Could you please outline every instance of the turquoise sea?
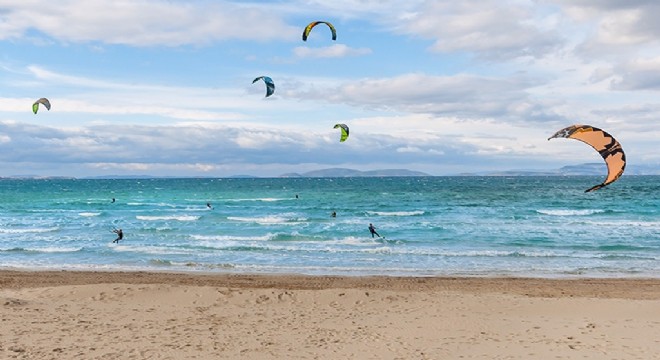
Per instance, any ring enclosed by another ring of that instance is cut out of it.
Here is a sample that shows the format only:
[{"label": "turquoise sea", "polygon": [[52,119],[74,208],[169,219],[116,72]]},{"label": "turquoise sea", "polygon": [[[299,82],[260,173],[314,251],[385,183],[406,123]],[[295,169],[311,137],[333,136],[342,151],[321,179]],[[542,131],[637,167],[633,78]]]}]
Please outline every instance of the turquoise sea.
[{"label": "turquoise sea", "polygon": [[[603,180],[599,177],[450,177],[186,179],[6,179],[0,180],[0,268],[30,269],[137,270],[207,272],[331,274],[352,275],[452,276],[613,277],[660,277],[660,176],[625,176],[605,189],[586,194],[584,190]],[[115,245],[113,228],[123,228],[124,240]],[[371,237],[367,227],[372,222],[384,239]]]}]

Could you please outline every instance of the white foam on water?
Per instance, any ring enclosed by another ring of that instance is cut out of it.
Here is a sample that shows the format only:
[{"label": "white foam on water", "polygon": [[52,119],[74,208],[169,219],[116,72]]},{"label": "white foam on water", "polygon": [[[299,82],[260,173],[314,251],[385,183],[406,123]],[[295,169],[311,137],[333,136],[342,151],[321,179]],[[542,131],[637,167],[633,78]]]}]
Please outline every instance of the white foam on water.
[{"label": "white foam on water", "polygon": [[53,227],[51,228],[34,228],[22,229],[4,228],[0,228],[0,233],[14,234],[31,233],[40,233],[53,232],[59,230],[59,228],[57,227]]},{"label": "white foam on water", "polygon": [[6,252],[15,251],[23,252],[46,253],[57,253],[76,252],[80,251],[84,248],[80,247],[28,247],[26,248],[18,248],[4,249],[0,249],[0,251],[8,251]]},{"label": "white foam on water", "polygon": [[185,215],[179,215],[157,216],[148,216],[138,215],[137,214],[136,219],[140,220],[149,221],[161,221],[165,220],[188,221],[195,221],[201,218],[201,216]]},{"label": "white foam on water", "polygon": [[149,206],[164,207],[175,208],[178,206],[174,204],[160,202],[158,203],[137,202],[127,202],[126,205],[131,206]]},{"label": "white foam on water", "polygon": [[93,217],[98,216],[102,213],[98,212],[82,212],[77,215],[84,217]]},{"label": "white foam on water", "polygon": [[384,216],[414,216],[421,215],[425,214],[425,211],[421,210],[416,210],[414,211],[395,211],[391,212],[375,211],[367,211],[367,214],[373,215]]},{"label": "white foam on water", "polygon": [[381,246],[381,247],[374,248],[362,251],[366,253],[379,254],[390,254],[392,253],[392,249],[389,247],[385,246]]},{"label": "white foam on water", "polygon": [[605,212],[605,210],[597,209],[539,209],[535,212],[545,215],[558,216],[586,216]]},{"label": "white foam on water", "polygon": [[46,247],[44,248],[28,248],[24,250],[29,251],[31,251],[49,253],[57,253],[76,252],[80,251],[84,248],[80,247]]},{"label": "white foam on water", "polygon": [[359,237],[349,236],[344,238],[332,240],[323,241],[322,244],[327,245],[341,245],[362,246],[372,246],[376,244],[380,244],[376,238],[366,237]]},{"label": "white foam on water", "polygon": [[307,218],[294,217],[290,216],[276,215],[269,215],[261,217],[239,217],[231,216],[227,217],[228,220],[244,222],[250,222],[264,225],[273,224],[291,224],[291,225],[307,221]]},{"label": "white foam on water", "polygon": [[190,237],[195,240],[204,241],[265,241],[272,240],[277,235],[273,234],[268,234],[263,236],[243,236],[221,235],[191,235]]},{"label": "white foam on water", "polygon": [[589,223],[593,225],[615,227],[621,227],[628,228],[632,227],[647,228],[656,228],[660,227],[660,221],[629,221],[613,220],[608,222],[600,221],[594,221]]},{"label": "white foam on water", "polygon": [[119,245],[109,244],[109,247],[113,248],[113,250],[121,252],[130,252],[146,254],[157,255],[173,255],[190,254],[192,255],[199,254],[199,250],[195,249],[191,249],[175,247],[157,246],[128,245]]},{"label": "white foam on water", "polygon": [[291,198],[241,198],[237,199],[227,199],[223,201],[234,202],[244,202],[253,201],[258,202],[256,201],[263,202],[273,202],[280,201],[291,200]]}]

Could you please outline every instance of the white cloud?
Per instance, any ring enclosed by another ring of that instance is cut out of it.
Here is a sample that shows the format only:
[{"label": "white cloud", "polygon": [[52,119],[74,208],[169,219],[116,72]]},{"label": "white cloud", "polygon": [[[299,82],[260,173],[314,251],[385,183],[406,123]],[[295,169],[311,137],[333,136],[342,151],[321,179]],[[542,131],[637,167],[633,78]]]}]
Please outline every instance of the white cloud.
[{"label": "white cloud", "polygon": [[121,1],[87,0],[83,1],[71,0],[50,1],[46,0],[4,2],[0,15],[0,39],[24,37],[32,30],[36,30],[56,40],[66,42],[96,42],[137,46],[160,46],[201,45],[220,40],[233,39],[267,41],[267,40],[297,37],[299,29],[285,24],[279,17],[275,16],[268,6],[261,4],[247,4],[224,1],[185,2],[154,0]]},{"label": "white cloud", "polygon": [[[480,122],[468,122],[477,131],[461,134],[467,127],[465,121],[412,117],[405,128],[400,122],[385,118],[351,122],[351,136],[345,143],[339,143],[336,134],[330,131],[320,133],[307,131],[253,126],[249,128],[212,124],[197,124],[170,126],[149,126],[116,124],[63,128],[16,123],[0,122],[0,133],[7,135],[8,143],[0,142],[0,162],[46,164],[51,167],[58,163],[62,169],[86,167],[107,171],[166,171],[167,167],[180,170],[184,174],[198,173],[217,174],[223,170],[223,164],[242,164],[247,167],[272,164],[287,164],[281,168],[294,168],[296,164],[317,164],[320,168],[349,163],[363,167],[372,166],[378,158],[385,167],[400,167],[404,164],[432,164],[436,167],[445,164],[464,165],[472,161],[467,159],[481,154],[492,155],[489,149],[506,143],[510,148],[507,154],[516,155],[519,150],[514,149],[511,140],[516,138],[494,140],[488,134],[497,125]],[[234,174],[241,167],[233,167]]]},{"label": "white cloud", "polygon": [[[657,159],[660,107],[657,97],[660,81],[660,44],[655,1],[571,0],[471,0],[455,2],[434,0],[397,1],[393,0],[300,0],[269,2],[149,0],[125,1],[0,1],[0,39],[7,50],[0,65],[3,96],[0,100],[0,167],[5,171],[23,166],[46,171],[102,171],[224,175],[239,173],[274,174],[334,166],[367,168],[415,166],[432,173],[488,168],[511,169],[577,161],[572,154],[583,146],[545,140],[557,129],[580,121],[609,130],[624,144],[631,162]],[[309,20],[327,20],[335,23],[340,41],[300,42],[301,27]],[[263,84],[250,84],[255,75],[271,75],[278,85],[275,95],[265,100]],[[54,110],[33,115],[29,105],[39,96],[50,97]],[[347,123],[352,130],[349,140],[339,144],[336,122]],[[25,49],[49,56],[33,58]],[[27,66],[24,61],[41,61]]]},{"label": "white cloud", "polygon": [[654,0],[633,0],[629,1],[607,0],[547,0],[560,4],[562,11],[575,21],[587,25],[591,35],[585,39],[578,49],[585,57],[608,56],[615,58],[621,57],[626,58],[633,54],[642,52],[648,54],[649,50],[657,54],[660,43],[660,24],[657,20],[660,16],[660,3]]},{"label": "white cloud", "polygon": [[452,52],[459,51],[477,54],[481,57],[495,59],[509,59],[523,56],[540,57],[556,48],[562,42],[554,31],[542,29],[534,24],[543,22],[537,19],[532,7],[527,2],[491,0],[467,0],[463,1],[427,1],[412,13],[407,13],[405,17],[397,19],[393,26],[400,32],[434,40],[431,50],[441,52]]},{"label": "white cloud", "polygon": [[312,90],[302,89],[295,96],[304,99],[316,98],[333,102],[348,104],[352,106],[386,110],[475,118],[488,117],[501,117],[519,120],[523,118],[527,121],[537,119],[543,119],[549,116],[556,116],[553,112],[531,97],[526,89],[539,85],[534,81],[523,76],[512,76],[505,78],[478,76],[463,74],[448,76],[436,76],[418,73],[409,73],[390,78],[368,79],[349,81],[335,88],[323,90],[316,89]]},{"label": "white cloud", "polygon": [[294,8],[298,11],[316,11],[323,14],[327,14],[333,17],[352,18],[358,17],[362,18],[369,14],[376,14],[380,16],[389,16],[396,15],[417,7],[426,0],[409,0],[405,1],[395,0],[336,0],[332,1],[318,0],[299,0],[297,1],[292,1]]},{"label": "white cloud", "polygon": [[617,75],[611,82],[612,89],[617,90],[660,90],[660,56],[654,58],[650,58],[637,59],[621,64],[614,68],[613,73]]},{"label": "white cloud", "polygon": [[[259,107],[246,99],[241,88],[225,90],[174,85],[155,85],[114,81],[69,75],[52,71],[36,65],[27,66],[27,72],[38,85],[31,84],[27,87],[35,87],[40,89],[51,86],[58,95],[48,96],[53,110],[49,116],[65,113],[80,115],[93,114],[118,116],[125,115],[150,115],[173,119],[207,121],[232,121],[244,119],[246,115],[239,111],[248,106]],[[7,98],[0,98],[0,111],[4,111],[24,113],[36,99],[30,98]],[[64,92],[69,88],[76,89]]]},{"label": "white cloud", "polygon": [[401,147],[396,149],[397,152],[404,153],[419,153],[424,151],[420,148],[415,146],[407,146],[405,147]]},{"label": "white cloud", "polygon": [[306,58],[334,58],[352,56],[358,56],[371,54],[371,49],[365,48],[353,48],[349,47],[344,44],[336,44],[331,46],[319,48],[303,47],[297,47],[293,50],[295,57]]},{"label": "white cloud", "polygon": [[85,166],[92,169],[114,173],[119,172],[124,173],[147,172],[148,174],[155,173],[170,173],[174,172],[181,173],[191,173],[195,174],[212,172],[217,169],[217,166],[210,164],[205,164],[197,163],[193,164],[185,163],[178,163],[174,164],[168,163],[87,163]]}]

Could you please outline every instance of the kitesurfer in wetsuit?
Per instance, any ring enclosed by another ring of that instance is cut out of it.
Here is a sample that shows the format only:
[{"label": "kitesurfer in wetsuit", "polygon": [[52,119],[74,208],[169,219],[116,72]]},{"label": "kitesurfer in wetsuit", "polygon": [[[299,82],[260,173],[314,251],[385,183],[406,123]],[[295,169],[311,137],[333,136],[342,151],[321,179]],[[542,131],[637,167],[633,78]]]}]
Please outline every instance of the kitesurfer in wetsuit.
[{"label": "kitesurfer in wetsuit", "polygon": [[372,236],[373,239],[374,235],[378,236],[380,238],[381,236],[376,232],[376,228],[374,227],[372,223],[370,223],[369,226],[369,230]]},{"label": "kitesurfer in wetsuit", "polygon": [[116,233],[118,237],[113,241],[113,243],[117,243],[120,242],[118,241],[123,239],[123,233],[122,229],[115,229],[114,228],[113,233]]}]

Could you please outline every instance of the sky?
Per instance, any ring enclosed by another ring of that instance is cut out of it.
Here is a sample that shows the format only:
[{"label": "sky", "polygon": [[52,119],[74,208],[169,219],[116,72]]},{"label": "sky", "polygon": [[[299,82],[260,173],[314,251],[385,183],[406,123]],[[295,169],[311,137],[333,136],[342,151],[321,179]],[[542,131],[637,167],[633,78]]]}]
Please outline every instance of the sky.
[{"label": "sky", "polygon": [[[404,168],[439,175],[514,170],[555,170],[565,165],[603,162],[598,153],[578,140],[548,138],[558,130],[574,124],[588,124],[608,131],[623,145],[630,166],[659,166],[660,112],[660,3],[656,0],[331,0],[233,1],[189,0],[0,0],[0,175],[83,176],[133,175],[218,177],[238,175],[269,176],[337,167],[367,170]],[[302,30],[312,21],[329,21],[338,31],[334,42],[328,27],[320,23],[303,42]],[[265,83],[253,79],[265,75],[275,80],[275,95],[265,98]],[[32,103],[45,96],[53,107],[32,114]],[[337,122],[350,127],[349,139],[340,143]]]}]

